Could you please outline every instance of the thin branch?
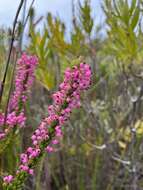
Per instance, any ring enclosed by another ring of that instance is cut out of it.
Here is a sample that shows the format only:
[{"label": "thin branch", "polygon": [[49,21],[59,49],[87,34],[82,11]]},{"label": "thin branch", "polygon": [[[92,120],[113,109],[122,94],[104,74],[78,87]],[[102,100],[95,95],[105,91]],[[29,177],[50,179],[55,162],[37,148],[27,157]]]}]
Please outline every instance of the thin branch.
[{"label": "thin branch", "polygon": [[107,148],[107,145],[105,144],[100,145],[92,144],[92,143],[87,141],[81,134],[80,137],[80,138],[93,148],[100,150],[103,150]]},{"label": "thin branch", "polygon": [[112,159],[121,163],[124,165],[130,165],[132,163],[129,161],[123,160],[118,157],[112,156]]},{"label": "thin branch", "polygon": [[12,51],[13,45],[15,38],[15,31],[18,18],[24,2],[24,0],[21,0],[21,1],[17,10],[16,15],[14,21],[12,33],[10,46],[7,60],[6,65],[6,66],[3,78],[1,85],[0,94],[0,103],[1,105],[3,93],[6,79],[7,74],[9,65],[10,64],[10,60]]},{"label": "thin branch", "polygon": [[30,11],[35,1],[36,0],[33,0],[31,3],[30,8],[29,6],[29,10],[24,23],[23,26],[24,29],[26,25],[29,17]]},{"label": "thin branch", "polygon": [[23,7],[23,12],[21,24],[22,24],[21,27],[22,25],[22,30],[20,35],[19,44],[19,49],[21,53],[22,47],[23,37],[24,33],[24,29],[25,29],[24,25],[26,12],[27,0],[25,0]]}]

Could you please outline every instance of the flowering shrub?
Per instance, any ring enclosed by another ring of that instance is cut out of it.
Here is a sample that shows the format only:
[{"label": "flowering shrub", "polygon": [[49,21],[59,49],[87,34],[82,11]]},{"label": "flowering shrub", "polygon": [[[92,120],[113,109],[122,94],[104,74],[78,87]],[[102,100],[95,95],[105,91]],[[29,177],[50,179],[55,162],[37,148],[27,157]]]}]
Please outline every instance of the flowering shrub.
[{"label": "flowering shrub", "polygon": [[[32,175],[34,174],[34,168],[40,160],[41,157],[47,152],[49,153],[54,151],[55,146],[59,143],[59,141],[63,134],[62,131],[62,127],[69,118],[71,113],[73,109],[80,107],[80,95],[82,91],[87,89],[90,85],[91,81],[91,71],[90,66],[84,63],[80,63],[80,64],[71,68],[67,68],[64,75],[64,80],[59,87],[59,91],[53,94],[53,105],[48,106],[48,116],[44,119],[41,122],[31,137],[32,142],[32,146],[27,148],[25,152],[20,155],[20,164],[16,172],[15,177],[11,175],[5,176],[3,179],[4,183],[3,184],[4,189],[8,190],[15,189],[20,189],[24,181],[29,174]],[[16,75],[15,86],[16,84],[15,90],[11,98],[10,103],[8,109],[9,113],[6,120],[6,124],[8,127],[3,134],[3,139],[7,133],[10,127],[14,127],[18,125],[21,127],[23,126],[25,121],[24,110],[24,105],[27,99],[27,95],[32,84],[33,83],[35,66],[37,65],[37,58],[23,54],[21,58],[18,62],[18,67]],[[5,115],[1,114],[0,121],[1,125],[4,125],[4,119]]]},{"label": "flowering shrub", "polygon": [[18,59],[17,65],[15,79],[15,88],[10,100],[8,107],[8,114],[0,113],[0,127],[4,127],[4,128],[3,132],[0,132],[0,140],[4,140],[9,133],[10,133],[11,129],[15,128],[15,131],[17,126],[23,127],[25,124],[25,122],[26,118],[24,112],[24,106],[28,97],[31,87],[33,83],[34,77],[35,79],[34,73],[36,66],[38,62],[37,58],[34,56],[29,56],[25,53],[23,53],[23,54],[19,60]]}]

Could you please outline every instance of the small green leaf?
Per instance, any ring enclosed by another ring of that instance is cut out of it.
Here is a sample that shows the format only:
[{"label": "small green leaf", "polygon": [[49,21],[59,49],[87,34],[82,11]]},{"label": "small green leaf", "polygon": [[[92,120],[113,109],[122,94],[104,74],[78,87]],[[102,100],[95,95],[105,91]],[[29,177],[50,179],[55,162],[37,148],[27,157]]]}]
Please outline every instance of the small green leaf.
[{"label": "small green leaf", "polygon": [[137,24],[139,20],[140,15],[140,11],[138,7],[137,7],[132,18],[131,25],[132,30],[134,30],[137,25]]}]

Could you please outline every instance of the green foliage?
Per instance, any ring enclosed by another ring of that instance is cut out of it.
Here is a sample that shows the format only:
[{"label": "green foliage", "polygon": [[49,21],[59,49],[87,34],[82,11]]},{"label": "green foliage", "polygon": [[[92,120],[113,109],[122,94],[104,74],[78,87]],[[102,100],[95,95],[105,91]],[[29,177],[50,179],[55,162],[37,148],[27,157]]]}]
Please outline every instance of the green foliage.
[{"label": "green foliage", "polygon": [[91,16],[91,9],[90,2],[89,0],[85,0],[84,3],[83,7],[79,1],[80,13],[80,18],[82,26],[82,27],[86,33],[90,36],[92,31],[94,22]]},{"label": "green foliage", "polygon": [[33,27],[32,25],[31,27],[30,33],[31,37],[31,44],[29,48],[32,53],[37,55],[38,57],[39,62],[39,66],[37,70],[37,79],[48,89],[52,88],[54,84],[53,71],[48,68],[47,59],[48,61],[49,53],[50,53],[49,50],[47,42],[47,37],[48,33],[46,29],[42,37],[39,32],[34,32]]},{"label": "green foliage", "polygon": [[110,43],[108,45],[108,51],[112,52],[115,57],[120,60],[127,64],[132,62],[133,61],[139,62],[138,61],[139,52],[138,39],[139,25],[141,16],[140,7],[140,1],[134,0],[130,1],[132,2],[130,4],[128,0],[124,1],[125,0],[116,0],[118,1],[110,0],[105,0],[105,2],[103,5],[104,11],[106,15],[106,21],[109,27],[108,31],[108,35],[110,39]]},{"label": "green foliage", "polygon": [[[30,18],[30,30],[29,30],[31,42],[29,48],[28,46],[28,51],[32,52],[32,53],[37,55],[39,59],[39,67],[37,70],[37,78],[46,89],[51,89],[55,86],[56,82],[60,80],[61,76],[60,75],[60,71],[62,74],[66,67],[73,65],[74,61],[71,64],[71,59],[76,61],[79,56],[83,55],[88,54],[89,48],[86,42],[86,37],[89,41],[89,36],[91,36],[91,32],[93,27],[93,20],[91,17],[91,10],[89,2],[85,1],[84,5],[79,4],[80,19],[80,23],[81,27],[77,24],[73,26],[73,30],[71,33],[71,41],[67,41],[65,35],[66,29],[64,23],[57,17],[53,17],[51,13],[48,13],[44,27],[42,32],[36,30],[34,12]],[[54,73],[58,73],[55,78]],[[86,21],[89,20],[89,22]]]},{"label": "green foliage", "polygon": [[0,80],[2,80],[3,73],[4,69],[4,65],[6,57],[6,31],[3,29],[1,29],[0,32]]}]

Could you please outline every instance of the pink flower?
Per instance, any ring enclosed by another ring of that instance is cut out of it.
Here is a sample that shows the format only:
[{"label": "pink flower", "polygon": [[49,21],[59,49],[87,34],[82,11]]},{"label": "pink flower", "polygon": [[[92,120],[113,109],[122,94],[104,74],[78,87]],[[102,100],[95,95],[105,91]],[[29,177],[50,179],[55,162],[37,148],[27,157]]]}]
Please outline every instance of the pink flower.
[{"label": "pink flower", "polygon": [[5,137],[5,133],[1,132],[3,133],[0,133],[0,140],[4,138]]},{"label": "pink flower", "polygon": [[46,149],[47,152],[50,153],[54,151],[53,147],[49,146],[47,146]]},{"label": "pink flower", "polygon": [[20,155],[20,159],[23,164],[27,163],[28,159],[28,158],[27,154],[24,154],[24,153]]},{"label": "pink flower", "polygon": [[[73,110],[81,105],[80,98],[80,94],[90,86],[91,80],[91,70],[89,65],[83,63],[79,64],[81,65],[75,66],[71,69],[70,68],[66,69],[63,82],[60,86],[60,88],[58,92],[54,93],[52,97],[53,99],[53,105],[49,106],[48,110],[49,114],[46,118],[42,120],[38,127],[33,134],[31,138],[32,140],[32,147],[29,147],[24,154],[21,154],[21,164],[19,167],[18,172],[26,171],[29,174],[33,175],[33,170],[31,170],[33,166],[31,163],[35,163],[34,161],[43,154],[44,151],[47,151],[49,153],[54,152],[54,150],[53,146],[59,143],[59,138],[63,137],[63,133],[61,128],[62,124],[63,126],[69,118]],[[19,84],[19,79],[18,82]]]},{"label": "pink flower", "polygon": [[15,79],[15,88],[13,93],[11,97],[10,96],[10,101],[8,107],[8,112],[6,116],[2,113],[0,113],[0,126],[4,126],[2,125],[6,124],[6,128],[7,127],[4,132],[0,134],[0,139],[2,139],[7,136],[7,135],[11,130],[9,129],[16,127],[16,126],[23,127],[25,126],[26,117],[25,116],[23,106],[27,100],[29,93],[30,88],[32,87],[33,81],[35,77],[34,73],[35,71],[36,66],[38,63],[36,56],[30,56],[25,53],[23,53],[21,57],[17,62],[16,72]]},{"label": "pink flower", "polygon": [[5,176],[3,179],[5,183],[11,183],[13,180],[13,176],[11,175],[7,175],[9,176]]},{"label": "pink flower", "polygon": [[25,103],[27,99],[27,96],[31,87],[33,83],[33,81],[35,77],[34,73],[36,66],[38,63],[38,61],[36,57],[34,56],[30,56],[25,53],[24,52],[19,60],[18,59],[16,71],[15,84],[15,89],[10,101],[9,107],[9,111],[17,110],[18,112],[19,107],[19,103]]},{"label": "pink flower", "polygon": [[59,143],[60,142],[56,139],[52,141],[52,144],[55,145]]},{"label": "pink flower", "polygon": [[34,170],[33,169],[29,169],[28,173],[31,175],[34,175]]},{"label": "pink flower", "polygon": [[22,172],[23,171],[28,172],[29,171],[29,167],[25,165],[20,165],[19,168]]}]

